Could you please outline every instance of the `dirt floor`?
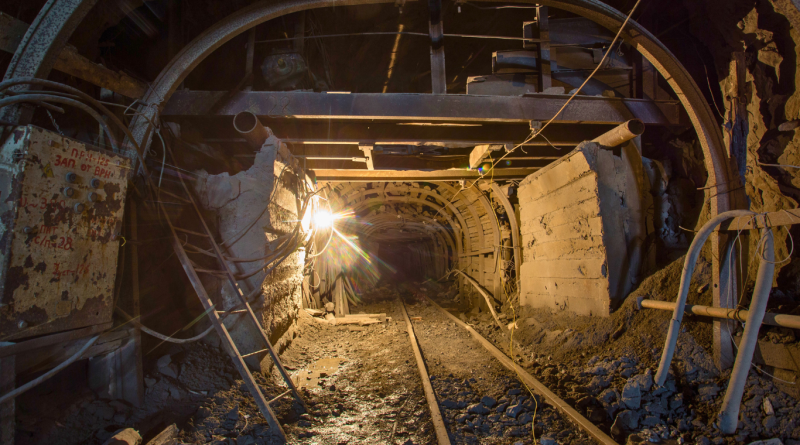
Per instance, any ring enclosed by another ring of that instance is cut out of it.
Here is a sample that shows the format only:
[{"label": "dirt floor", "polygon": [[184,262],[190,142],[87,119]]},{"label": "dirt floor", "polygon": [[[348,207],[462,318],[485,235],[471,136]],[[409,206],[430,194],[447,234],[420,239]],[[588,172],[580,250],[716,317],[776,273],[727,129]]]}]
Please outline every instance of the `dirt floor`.
[{"label": "dirt floor", "polygon": [[[509,339],[486,310],[465,308],[454,283],[427,282],[419,285],[387,284],[370,291],[352,312],[387,314],[388,321],[367,326],[335,325],[302,311],[294,339],[282,357],[310,409],[307,413],[287,395],[272,405],[292,444],[435,444],[436,438],[400,306],[402,298],[411,318],[451,440],[457,444],[530,444],[535,440],[544,445],[595,443],[565,419],[556,409],[531,393],[462,329],[419,296],[425,293],[507,352]],[[717,371],[711,358],[711,329],[708,321],[687,316],[667,385],[658,388],[653,382],[670,313],[636,308],[636,297],[673,300],[681,269],[680,260],[645,280],[611,317],[605,319],[529,310],[496,303],[504,324],[515,322],[513,359],[620,443],[735,444],[780,437],[784,444],[800,444],[800,405],[794,395],[797,389],[753,368],[745,393],[737,434],[721,437],[714,424],[730,373]],[[173,422],[178,426],[180,443],[253,445],[277,443],[225,353],[212,340],[185,345],[162,346],[146,373],[146,408],[138,409],[118,401],[101,400],[89,389],[65,397],[54,379],[19,399],[17,444],[102,444],[119,428],[132,427],[141,432],[145,443]],[[689,302],[704,303],[709,299],[707,268],[700,267],[694,278]],[[271,375],[253,374],[268,399],[283,393],[285,389],[275,369]],[[64,372],[75,387],[85,387],[85,374],[76,366]]]}]

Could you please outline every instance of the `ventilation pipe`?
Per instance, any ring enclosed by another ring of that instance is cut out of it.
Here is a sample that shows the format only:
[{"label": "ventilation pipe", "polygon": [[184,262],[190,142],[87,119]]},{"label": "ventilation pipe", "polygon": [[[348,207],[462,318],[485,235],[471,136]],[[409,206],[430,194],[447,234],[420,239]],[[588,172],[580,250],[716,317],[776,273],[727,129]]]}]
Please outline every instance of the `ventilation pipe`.
[{"label": "ventilation pipe", "polygon": [[645,127],[644,123],[638,119],[633,119],[619,125],[613,129],[603,134],[592,140],[594,142],[606,147],[615,147],[643,134]]},{"label": "ventilation pipe", "polygon": [[270,131],[265,127],[261,123],[256,115],[249,111],[243,111],[234,116],[233,124],[236,131],[242,135],[250,145],[257,149],[262,147],[266,139],[270,137]]}]

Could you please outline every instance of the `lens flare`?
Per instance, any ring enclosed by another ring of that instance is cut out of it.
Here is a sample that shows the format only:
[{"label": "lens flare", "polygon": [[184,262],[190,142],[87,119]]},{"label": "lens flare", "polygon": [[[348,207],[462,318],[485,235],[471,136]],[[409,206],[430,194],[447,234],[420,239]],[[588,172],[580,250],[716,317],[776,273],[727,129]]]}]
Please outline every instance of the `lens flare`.
[{"label": "lens flare", "polygon": [[347,212],[342,212],[332,213],[328,210],[320,209],[314,213],[313,220],[314,225],[316,229],[325,229],[333,227],[335,221],[342,219],[348,218],[354,215],[354,212],[351,211]]},{"label": "lens flare", "polygon": [[318,210],[314,215],[313,220],[316,227],[320,229],[332,227],[334,220],[334,215],[329,212],[330,211],[324,210]]}]

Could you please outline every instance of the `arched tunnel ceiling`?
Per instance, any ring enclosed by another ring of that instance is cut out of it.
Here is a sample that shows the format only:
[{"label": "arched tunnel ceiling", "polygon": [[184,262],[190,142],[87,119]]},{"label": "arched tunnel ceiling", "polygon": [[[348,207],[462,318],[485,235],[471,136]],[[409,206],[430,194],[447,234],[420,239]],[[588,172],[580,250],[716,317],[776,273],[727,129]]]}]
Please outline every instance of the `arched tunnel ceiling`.
[{"label": "arched tunnel ceiling", "polygon": [[[476,252],[494,251],[500,242],[502,227],[496,213],[506,214],[507,210],[496,198],[493,206],[483,188],[476,186],[468,186],[462,189],[460,185],[451,185],[445,182],[435,183],[346,183],[330,184],[333,192],[329,195],[334,211],[354,211],[359,218],[355,224],[363,235],[384,241],[400,241],[427,238],[437,235],[445,239],[452,250],[459,255],[467,255]],[[495,191],[486,188],[490,195]]]}]

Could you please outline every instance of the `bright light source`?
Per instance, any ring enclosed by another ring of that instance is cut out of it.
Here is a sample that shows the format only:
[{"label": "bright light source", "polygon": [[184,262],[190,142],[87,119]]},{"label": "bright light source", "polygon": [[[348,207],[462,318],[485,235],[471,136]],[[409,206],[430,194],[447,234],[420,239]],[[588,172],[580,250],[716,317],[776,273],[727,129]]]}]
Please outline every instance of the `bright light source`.
[{"label": "bright light source", "polygon": [[331,227],[335,219],[334,215],[332,215],[329,211],[325,210],[318,210],[314,215],[314,223],[318,229],[322,229]]}]

